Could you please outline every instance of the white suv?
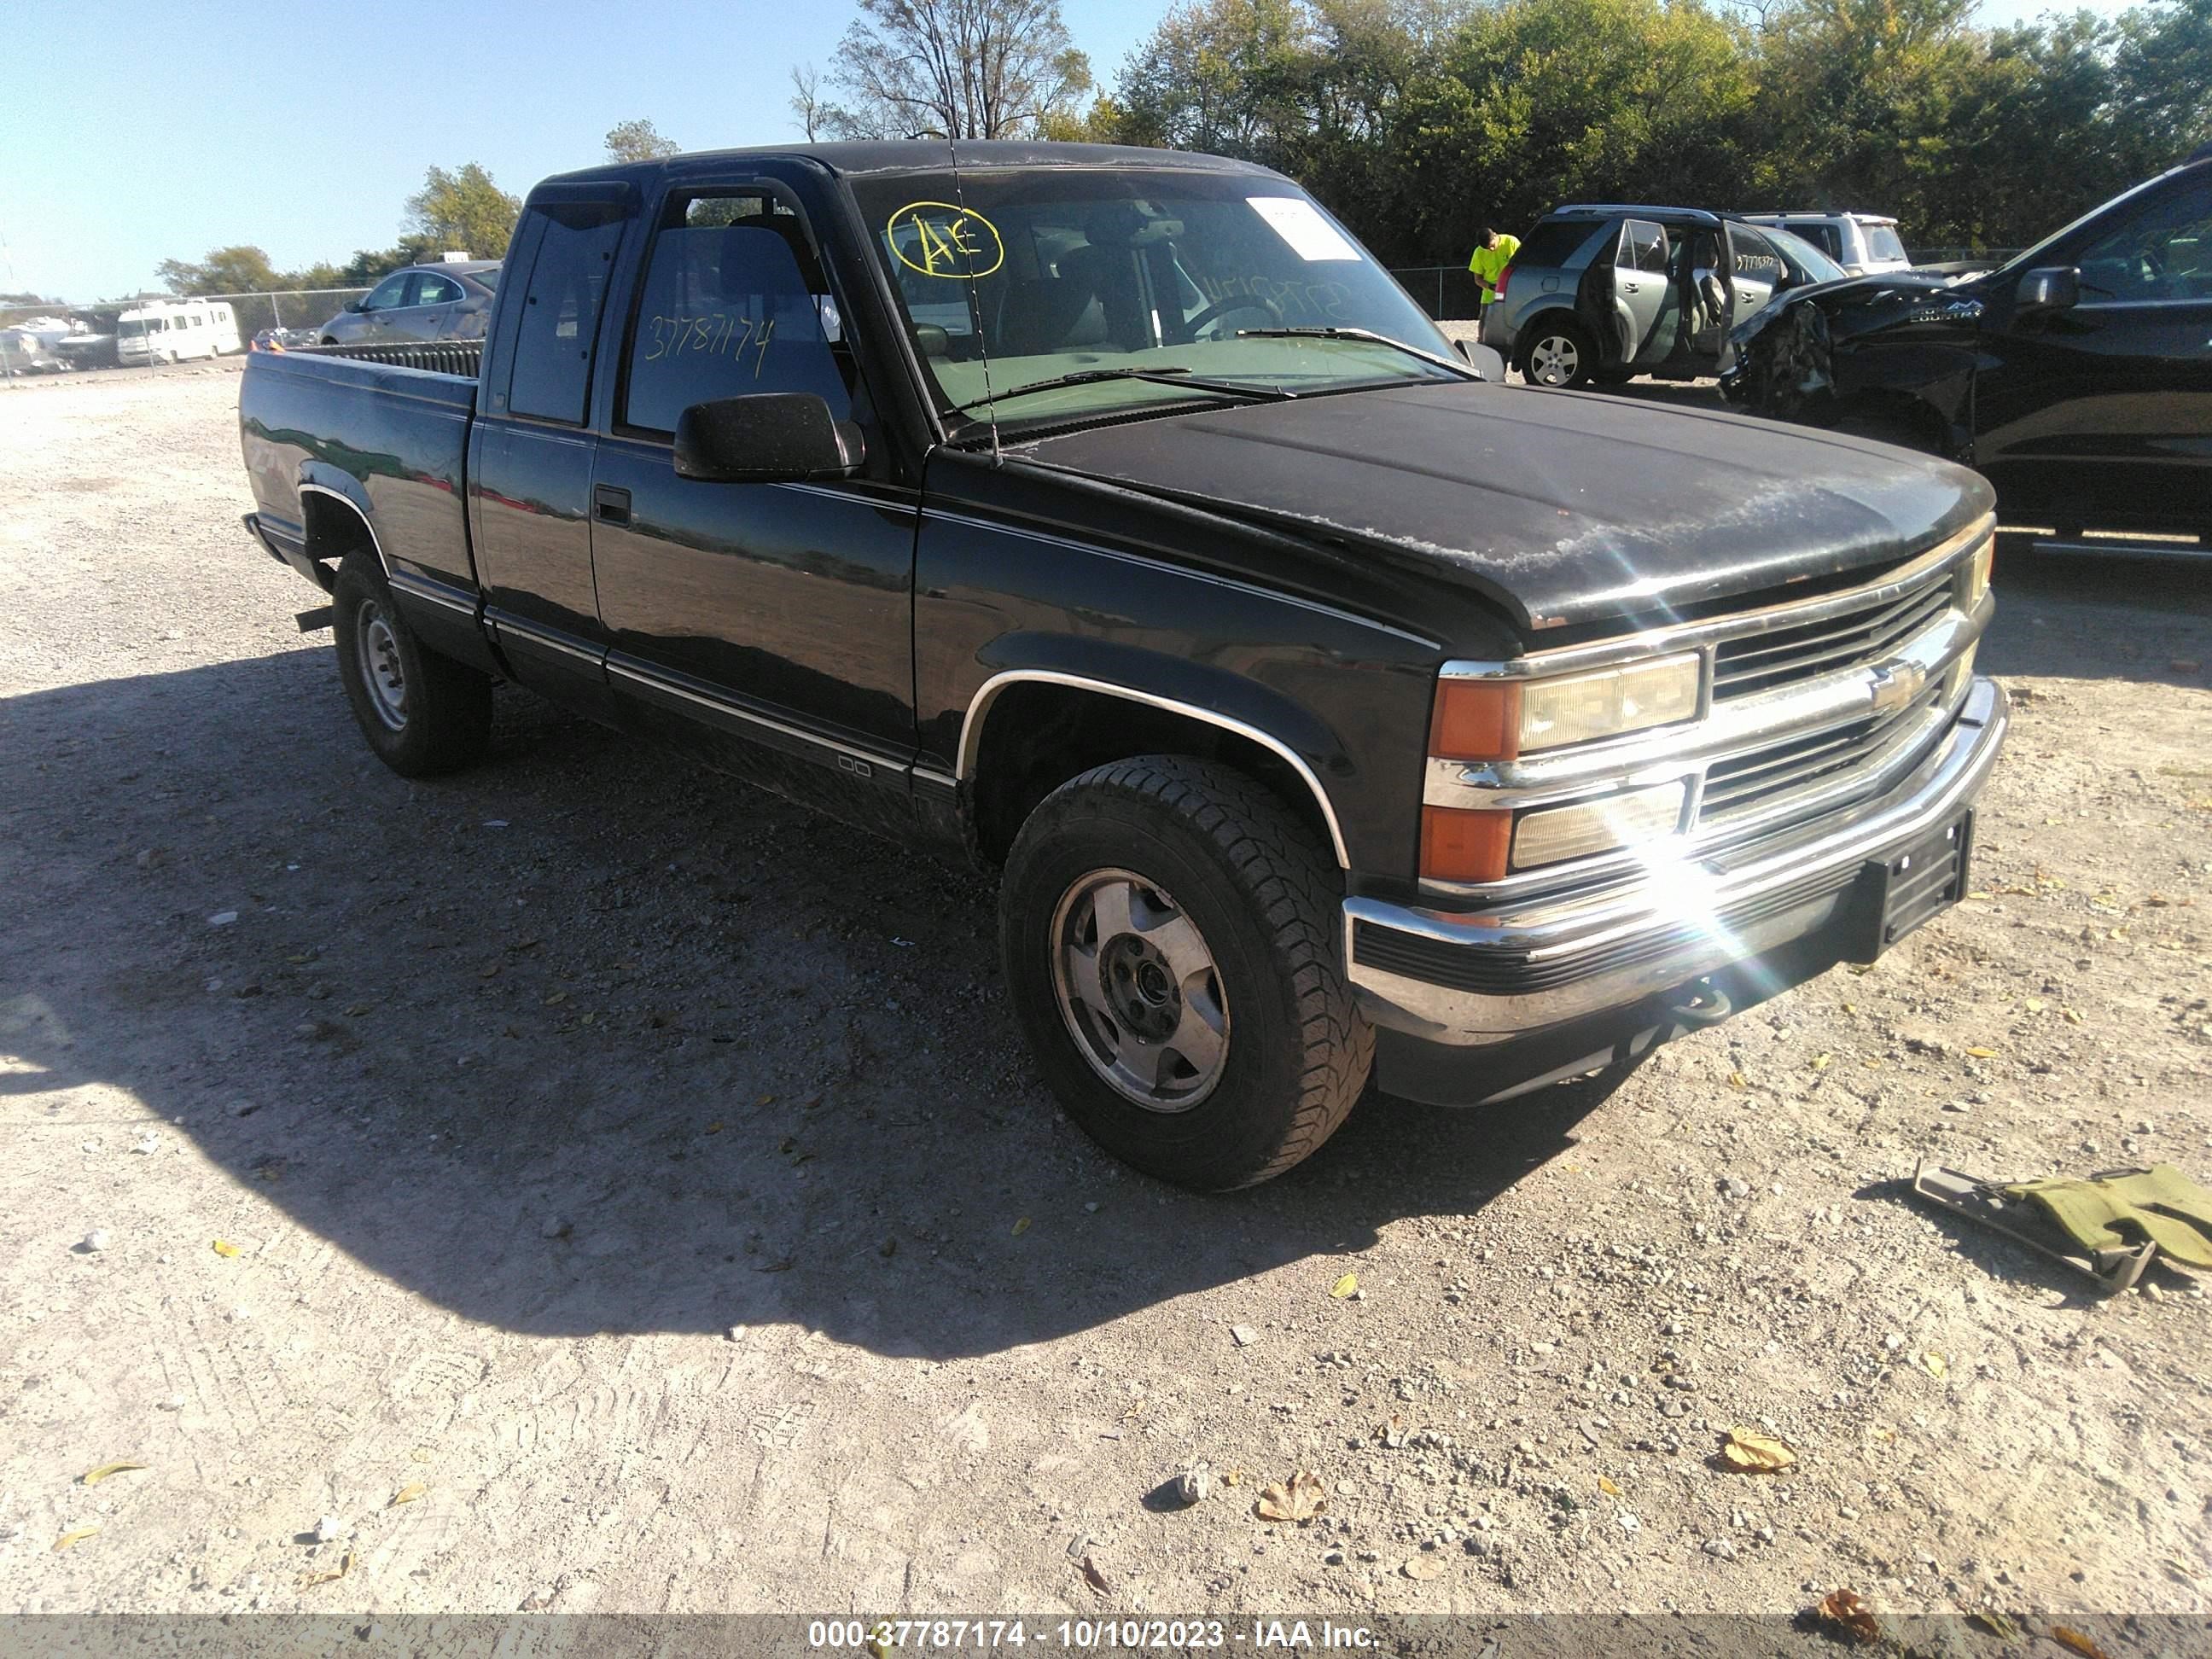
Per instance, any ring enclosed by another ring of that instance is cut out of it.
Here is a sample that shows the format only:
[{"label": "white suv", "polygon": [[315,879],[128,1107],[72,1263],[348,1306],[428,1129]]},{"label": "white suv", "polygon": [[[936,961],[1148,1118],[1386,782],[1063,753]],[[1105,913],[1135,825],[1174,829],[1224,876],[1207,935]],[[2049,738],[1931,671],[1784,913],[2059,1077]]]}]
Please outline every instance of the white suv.
[{"label": "white suv", "polygon": [[1898,234],[1896,219],[1885,216],[1837,211],[1819,210],[1782,213],[1749,213],[1740,216],[1754,224],[1784,229],[1813,244],[1854,276],[1911,268],[1911,260]]}]

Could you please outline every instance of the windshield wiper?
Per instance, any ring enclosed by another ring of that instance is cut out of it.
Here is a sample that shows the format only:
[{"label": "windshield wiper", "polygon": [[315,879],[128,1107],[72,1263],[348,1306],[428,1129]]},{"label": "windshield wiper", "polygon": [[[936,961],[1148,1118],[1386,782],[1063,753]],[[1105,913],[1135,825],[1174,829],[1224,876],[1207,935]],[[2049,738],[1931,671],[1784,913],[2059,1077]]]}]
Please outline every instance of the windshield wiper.
[{"label": "windshield wiper", "polygon": [[1176,365],[1146,368],[1105,368],[1079,371],[1023,385],[954,406],[949,413],[965,413],[982,406],[1040,392],[1092,383],[1127,380],[1153,382],[1258,401],[1292,400],[1297,394],[1279,389],[1262,387],[1194,377],[1188,369]]},{"label": "windshield wiper", "polygon": [[1380,333],[1361,328],[1336,326],[1302,327],[1280,327],[1237,331],[1237,337],[1261,337],[1340,339],[1390,347],[1432,365],[1452,371],[1461,378],[1480,381],[1485,378],[1467,363],[1454,361]]}]

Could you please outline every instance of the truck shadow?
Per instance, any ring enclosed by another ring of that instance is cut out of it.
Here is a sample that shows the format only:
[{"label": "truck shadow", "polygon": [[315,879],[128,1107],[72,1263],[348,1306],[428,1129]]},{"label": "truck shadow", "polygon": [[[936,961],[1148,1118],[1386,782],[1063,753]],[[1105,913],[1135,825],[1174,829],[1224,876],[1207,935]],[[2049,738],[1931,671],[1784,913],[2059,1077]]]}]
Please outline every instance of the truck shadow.
[{"label": "truck shadow", "polygon": [[[1068,1125],[1034,1077],[1002,1004],[989,884],[679,765],[520,696],[504,697],[494,758],[465,777],[410,786],[370,760],[349,722],[325,650],[309,650],[23,696],[0,705],[9,788],[0,869],[0,1109],[15,1127],[90,1121],[81,1085],[123,1089],[265,1206],[223,1211],[246,1249],[295,1254],[300,1227],[448,1311],[523,1334],[577,1336],[792,1322],[891,1356],[971,1357],[1072,1333],[1303,1258],[1355,1254],[1401,1217],[1463,1217],[1563,1150],[1619,1080],[1561,1086],[1492,1111],[1454,1114],[1371,1097],[1315,1160],[1261,1190],[1200,1199],[1129,1176]],[[179,1249],[212,1224],[179,1215]]]}]

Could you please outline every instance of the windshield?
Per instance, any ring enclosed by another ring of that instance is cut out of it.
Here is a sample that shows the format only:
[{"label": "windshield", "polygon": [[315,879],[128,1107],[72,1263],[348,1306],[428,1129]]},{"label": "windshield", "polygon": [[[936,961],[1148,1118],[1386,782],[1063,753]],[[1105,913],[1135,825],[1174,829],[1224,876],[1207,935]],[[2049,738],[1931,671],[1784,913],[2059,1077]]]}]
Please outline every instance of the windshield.
[{"label": "windshield", "polygon": [[[1310,337],[1254,337],[1245,331],[1361,329],[1443,357],[1451,346],[1389,275],[1297,186],[1267,175],[1086,167],[928,172],[854,180],[876,253],[899,296],[942,410],[967,407],[1004,422],[1067,421],[1154,405],[1165,409],[1219,398],[1223,381],[1273,394],[1453,378],[1451,371],[1377,342]],[[1013,396],[1012,390],[1069,375],[1079,382]],[[1123,377],[1128,373],[1189,376],[1194,386]]]},{"label": "windshield", "polygon": [[471,280],[489,289],[496,289],[501,274],[501,267],[494,266],[468,273]]},{"label": "windshield", "polygon": [[1844,279],[1848,274],[1827,255],[1801,237],[1779,228],[1768,227],[1762,229],[1790,268],[1793,285],[1807,285]]},{"label": "windshield", "polygon": [[125,319],[119,322],[118,331],[119,337],[125,338],[139,337],[149,331],[163,331],[166,327],[166,320],[159,318],[149,319]]}]

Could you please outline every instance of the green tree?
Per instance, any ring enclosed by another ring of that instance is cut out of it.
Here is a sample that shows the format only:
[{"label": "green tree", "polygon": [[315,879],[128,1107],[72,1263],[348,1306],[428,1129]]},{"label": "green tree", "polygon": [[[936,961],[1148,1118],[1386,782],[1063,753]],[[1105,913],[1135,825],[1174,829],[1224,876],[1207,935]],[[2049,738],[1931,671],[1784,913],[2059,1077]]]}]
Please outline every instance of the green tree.
[{"label": "green tree", "polygon": [[166,259],[156,267],[156,274],[172,293],[183,295],[264,292],[295,285],[276,270],[264,250],[253,245],[238,245],[210,250],[199,263]]},{"label": "green tree", "polygon": [[1419,245],[1432,258],[1462,258],[1479,223],[1518,232],[1559,201],[1613,199],[1731,206],[1743,197],[1746,131],[1754,88],[1742,27],[1692,0],[1510,0],[1470,16],[1443,51],[1439,70],[1409,88],[1407,123],[1411,182],[1407,205]]},{"label": "green tree", "polygon": [[633,162],[665,158],[680,153],[680,145],[659,133],[651,119],[640,118],[620,122],[605,134],[605,147],[609,160],[617,162]]},{"label": "green tree", "polygon": [[932,132],[955,139],[1001,139],[1037,136],[1053,121],[1074,116],[1093,84],[1087,58],[1076,49],[1061,15],[1060,0],[860,0],[860,14],[836,49],[830,79],[846,101],[833,103],[822,95],[811,70],[795,69],[793,108],[811,137],[896,138]]},{"label": "green tree", "polygon": [[2116,23],[2113,124],[2131,140],[2128,149],[2136,170],[2144,173],[2176,163],[2212,139],[2212,0],[2179,0],[2179,3],[2139,6],[2121,14]]},{"label": "green tree", "polygon": [[485,168],[472,161],[453,172],[434,166],[426,172],[424,187],[405,203],[409,219],[424,245],[443,251],[465,251],[476,258],[503,258],[520,209],[520,199],[499,189]]}]

